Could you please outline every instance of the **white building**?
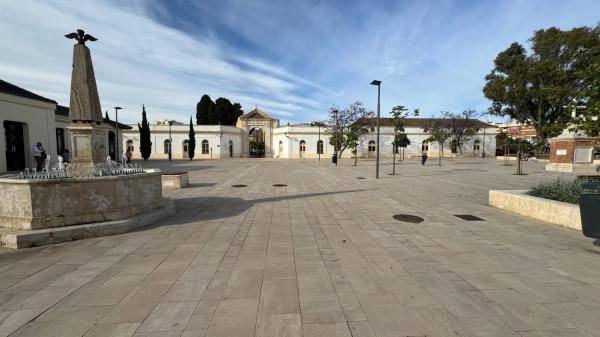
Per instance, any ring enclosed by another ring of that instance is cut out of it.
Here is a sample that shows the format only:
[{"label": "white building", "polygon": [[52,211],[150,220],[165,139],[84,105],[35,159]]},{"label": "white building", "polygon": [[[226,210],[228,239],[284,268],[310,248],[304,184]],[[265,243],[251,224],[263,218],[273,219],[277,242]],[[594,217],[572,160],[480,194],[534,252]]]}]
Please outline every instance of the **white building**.
[{"label": "white building", "polygon": [[[329,157],[335,153],[335,148],[330,143],[330,135],[324,126],[296,125],[279,126],[279,121],[256,107],[239,118],[236,126],[204,125],[194,125],[196,145],[194,158],[205,159],[217,159],[255,157],[282,158],[288,159]],[[172,140],[171,154],[174,159],[188,158],[189,125],[175,122],[159,121],[150,125],[152,146],[151,159],[168,158],[170,140]],[[494,155],[496,146],[495,141],[496,127],[476,120],[479,132],[463,141],[459,149],[455,141],[450,141],[444,145],[444,156],[461,154],[465,156],[479,156],[484,153]],[[404,121],[406,134],[412,143],[404,150],[405,156],[421,156],[424,151],[430,156],[435,157],[439,156],[439,144],[425,141],[431,136],[427,131],[437,119],[429,118],[409,118]],[[359,157],[375,157],[376,131],[374,127],[374,120],[363,121],[364,125],[369,131],[361,137],[357,151]],[[380,121],[380,153],[382,157],[393,157],[392,146],[394,131],[391,119],[383,117]],[[132,150],[134,158],[140,158],[139,145],[139,131],[136,125],[133,129],[124,131],[123,146]],[[350,149],[346,149],[342,156],[348,158],[352,156]]]},{"label": "white building", "polygon": [[[60,105],[55,101],[38,95],[8,82],[0,80],[0,118],[4,132],[4,136],[0,138],[0,173],[11,171],[21,171],[27,168],[36,167],[32,152],[33,148],[37,142],[42,142],[45,150],[51,161],[55,163],[58,155],[62,154],[65,149],[70,151],[69,133],[67,127],[71,122],[68,108]],[[103,144],[106,150],[106,155],[114,156],[115,132],[115,122],[105,118],[103,123],[99,127],[105,130],[105,138]],[[119,123],[119,129],[128,129],[131,127]]]}]

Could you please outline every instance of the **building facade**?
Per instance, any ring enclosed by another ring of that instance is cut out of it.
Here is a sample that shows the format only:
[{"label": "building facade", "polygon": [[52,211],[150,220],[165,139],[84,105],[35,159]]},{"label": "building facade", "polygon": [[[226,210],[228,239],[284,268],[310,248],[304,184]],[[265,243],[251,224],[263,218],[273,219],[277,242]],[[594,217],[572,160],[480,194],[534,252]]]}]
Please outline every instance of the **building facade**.
[{"label": "building facade", "polygon": [[[279,121],[260,109],[256,108],[238,118],[237,126],[205,125],[194,125],[196,145],[194,159],[217,159],[258,157],[292,159],[331,157],[335,152],[335,148],[331,143],[331,135],[324,126],[297,125],[280,126]],[[150,125],[152,146],[151,159],[167,159],[170,145],[172,159],[188,159],[189,133],[189,125],[173,122],[159,121]],[[459,146],[456,142],[448,141],[444,146],[443,156],[480,156],[484,153],[494,155],[496,148],[496,126],[476,121],[479,132],[463,141]],[[441,154],[439,144],[426,141],[431,136],[427,131],[437,119],[427,118],[410,118],[405,120],[405,131],[411,143],[404,151],[405,157],[420,156],[425,152],[433,158]],[[360,137],[356,155],[362,158],[374,158],[376,151],[376,133],[373,120],[363,122],[368,132]],[[380,121],[380,156],[385,157],[393,157],[394,128],[391,119],[383,117]],[[136,127],[125,131],[123,135],[123,147],[131,150],[134,158],[141,158],[139,131]],[[351,149],[346,149],[341,157],[352,158]],[[403,149],[397,149],[397,154]]]},{"label": "building facade", "polygon": [[[68,127],[71,122],[69,115],[69,107],[58,105],[56,101],[43,97],[8,82],[0,80],[0,119],[5,134],[0,139],[0,173],[23,171],[26,168],[32,168],[36,166],[33,156],[33,148],[37,142],[41,142],[48,156],[48,160],[53,164],[58,161],[58,156],[71,149],[69,132]],[[99,126],[104,134],[102,146],[105,150],[105,155],[116,159],[115,151],[117,142],[115,130],[118,124],[120,130],[132,128],[121,123],[117,124],[106,117]],[[121,131],[118,136],[121,140]]]}]

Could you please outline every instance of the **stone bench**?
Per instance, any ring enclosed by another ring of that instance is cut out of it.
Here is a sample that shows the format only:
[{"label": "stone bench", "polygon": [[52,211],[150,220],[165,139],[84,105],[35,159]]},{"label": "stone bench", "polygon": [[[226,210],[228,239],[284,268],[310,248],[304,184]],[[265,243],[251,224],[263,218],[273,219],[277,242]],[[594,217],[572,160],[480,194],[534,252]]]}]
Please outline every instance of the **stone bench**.
[{"label": "stone bench", "polygon": [[162,174],[162,185],[163,189],[178,189],[186,187],[189,185],[189,176],[188,172],[166,172]]}]

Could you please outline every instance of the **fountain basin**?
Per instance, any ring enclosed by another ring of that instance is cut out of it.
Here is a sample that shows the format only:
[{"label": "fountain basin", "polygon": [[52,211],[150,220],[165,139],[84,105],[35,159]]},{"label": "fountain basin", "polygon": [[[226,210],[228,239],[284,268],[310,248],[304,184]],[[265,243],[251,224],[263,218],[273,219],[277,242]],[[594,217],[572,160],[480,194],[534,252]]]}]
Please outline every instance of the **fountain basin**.
[{"label": "fountain basin", "polygon": [[144,172],[130,175],[39,180],[11,179],[0,179],[0,227],[23,230],[34,230],[102,222],[131,218],[143,213],[152,211],[163,206],[161,178],[161,172]]}]

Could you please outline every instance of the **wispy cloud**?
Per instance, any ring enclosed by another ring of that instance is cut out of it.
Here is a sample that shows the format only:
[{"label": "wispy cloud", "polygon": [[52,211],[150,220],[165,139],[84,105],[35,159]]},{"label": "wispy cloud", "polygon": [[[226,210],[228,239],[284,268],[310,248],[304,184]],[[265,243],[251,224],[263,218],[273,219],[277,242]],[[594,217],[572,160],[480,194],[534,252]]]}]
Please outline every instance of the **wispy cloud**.
[{"label": "wispy cloud", "polygon": [[371,107],[375,107],[375,89],[368,84],[374,78],[382,80],[382,110],[384,114],[397,104],[423,109],[425,115],[433,115],[442,110],[485,109],[489,103],[482,95],[483,77],[492,68],[493,57],[513,41],[525,42],[534,30],[555,25],[567,29],[575,26],[596,24],[600,3],[590,0],[570,1],[463,1],[326,1],[292,0],[283,2],[242,0],[164,1],[147,1],[139,0],[86,2],[85,7],[76,1],[4,1],[0,13],[0,77],[68,105],[72,42],[61,36],[79,27],[98,37],[99,41],[90,43],[103,110],[118,104],[126,108],[122,118],[131,122],[139,120],[141,104],[146,104],[151,119],[166,118],[185,120],[194,113],[197,100],[206,92],[214,98],[224,96],[241,103],[246,110],[258,105],[284,121],[292,122],[322,120],[331,105],[343,106],[355,100],[361,100]]}]

